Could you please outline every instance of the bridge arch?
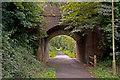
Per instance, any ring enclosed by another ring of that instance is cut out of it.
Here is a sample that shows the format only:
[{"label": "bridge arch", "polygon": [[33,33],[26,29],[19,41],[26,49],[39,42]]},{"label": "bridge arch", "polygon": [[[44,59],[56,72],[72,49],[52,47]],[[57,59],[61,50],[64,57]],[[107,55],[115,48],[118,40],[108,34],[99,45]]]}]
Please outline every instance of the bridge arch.
[{"label": "bridge arch", "polygon": [[[70,32],[70,30],[65,30],[63,29],[67,26],[59,25],[53,27],[47,31],[48,37],[47,37],[43,39],[42,40],[42,45],[40,45],[45,47],[42,47],[43,52],[43,56],[42,54],[40,55],[44,57],[43,58],[46,62],[49,58],[49,41],[54,37],[60,35],[65,35],[70,36],[68,35]],[[73,35],[69,37],[72,37],[76,42],[76,59],[83,62],[88,63],[88,52],[86,52],[86,47],[87,49],[86,44],[86,39],[85,41],[86,36],[82,36],[82,33],[75,33],[77,34],[73,34]]]},{"label": "bridge arch", "polygon": [[[68,35],[71,30],[65,30],[63,29],[67,26],[63,25],[58,25],[59,21],[60,23],[61,16],[53,16],[53,14],[56,15],[60,15],[60,12],[59,7],[53,5],[51,8],[50,6],[47,2],[46,4],[47,6],[44,13],[43,14],[43,15],[46,21],[47,20],[51,22],[48,24],[46,24],[45,28],[45,32],[47,32],[48,36],[48,37],[43,38],[39,39],[39,44],[37,58],[38,56],[38,60],[40,60],[47,61],[49,56],[48,57],[49,51],[49,40],[58,35]],[[99,42],[102,38],[102,35],[100,30],[98,28],[101,26],[96,24],[96,26],[94,30],[94,33],[93,31],[89,29],[83,31],[87,34],[83,36],[82,33],[79,32],[74,34],[75,35],[70,36],[76,41],[76,56],[77,60],[87,63],[88,63],[89,59],[88,56],[91,55],[98,55],[103,51],[99,49],[97,49],[98,44],[99,46]],[[54,12],[52,13],[51,14],[51,9]],[[38,33],[39,35],[41,34],[39,33]],[[39,32],[39,29],[38,30]]]}]

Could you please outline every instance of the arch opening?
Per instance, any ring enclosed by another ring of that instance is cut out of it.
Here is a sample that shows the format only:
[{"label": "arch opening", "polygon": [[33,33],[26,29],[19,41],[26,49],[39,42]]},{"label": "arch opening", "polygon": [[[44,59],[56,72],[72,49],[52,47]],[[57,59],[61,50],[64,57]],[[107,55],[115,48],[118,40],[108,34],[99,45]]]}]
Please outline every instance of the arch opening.
[{"label": "arch opening", "polygon": [[[89,55],[100,54],[102,50],[97,49],[98,44],[99,42],[102,38],[101,31],[99,31],[98,27],[99,29],[100,25],[96,25],[95,31],[94,32],[90,30],[92,29],[84,29],[85,34],[86,32],[85,37],[84,35],[83,37],[81,32],[77,32],[77,34],[71,36],[76,42],[76,57],[79,61],[86,62],[88,63],[89,59],[88,57]],[[70,28],[69,30],[65,30],[65,27],[70,25],[65,24],[67,25],[61,25],[57,24],[60,22],[60,18],[62,17],[57,16],[51,17],[53,16],[45,16],[45,18],[44,16],[45,20],[49,20],[51,22],[45,26],[45,32],[47,32],[48,36],[44,38],[40,39],[39,40],[38,55],[37,53],[38,60],[42,60],[47,61],[48,58],[49,60],[49,40],[50,40],[54,37],[58,35],[66,35],[71,31],[74,29]],[[53,10],[53,12],[57,15],[59,15],[60,14],[59,9],[60,8],[53,6],[55,7],[50,8],[49,5],[50,4],[46,4],[49,6],[46,7],[46,11],[42,14],[47,15],[51,15],[50,11]]]},{"label": "arch opening", "polygon": [[72,37],[65,35],[58,35],[54,37],[50,40],[49,41],[49,58],[54,57],[57,55],[66,55],[72,58],[75,58],[76,56],[76,42]]},{"label": "arch opening", "polygon": [[[82,33],[77,33],[75,34],[71,35],[73,36],[69,36],[74,39],[76,42],[76,53],[75,58],[79,61],[86,63],[88,62],[85,62],[89,60],[87,60],[88,56],[88,53],[86,49],[87,48],[86,44],[87,40],[86,41],[86,36],[83,36]],[[56,26],[48,30],[47,32],[49,36],[45,38],[45,52],[44,50],[45,55],[44,53],[45,56],[44,56],[46,60],[44,61],[48,61],[49,59],[49,41],[56,36],[61,35],[67,35],[71,32],[68,30],[64,30],[64,27],[66,26],[62,26],[58,25],[59,26]]]}]

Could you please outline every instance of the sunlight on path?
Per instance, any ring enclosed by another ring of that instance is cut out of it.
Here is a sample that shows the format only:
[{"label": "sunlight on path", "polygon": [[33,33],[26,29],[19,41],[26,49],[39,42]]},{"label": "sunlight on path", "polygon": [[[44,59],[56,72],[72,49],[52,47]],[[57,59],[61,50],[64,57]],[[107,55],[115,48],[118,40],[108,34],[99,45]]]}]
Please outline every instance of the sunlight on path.
[{"label": "sunlight on path", "polygon": [[69,59],[73,59],[66,55],[57,55],[54,57],[52,58],[60,58]]},{"label": "sunlight on path", "polygon": [[62,52],[62,51],[58,50],[57,55],[54,57],[52,58],[60,58],[69,59],[73,59],[68,56],[63,54],[65,53]]}]

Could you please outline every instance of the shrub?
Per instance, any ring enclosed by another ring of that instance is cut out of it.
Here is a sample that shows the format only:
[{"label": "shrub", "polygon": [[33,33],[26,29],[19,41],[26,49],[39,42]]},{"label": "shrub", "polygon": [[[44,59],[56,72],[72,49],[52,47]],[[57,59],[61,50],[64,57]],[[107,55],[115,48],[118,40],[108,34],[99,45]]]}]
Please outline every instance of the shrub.
[{"label": "shrub", "polygon": [[61,51],[66,55],[67,55],[72,58],[75,58],[76,57],[76,53],[71,53],[68,49],[67,51],[63,50]]},{"label": "shrub", "polygon": [[49,58],[54,57],[57,55],[57,51],[52,52],[54,51],[49,51]]},{"label": "shrub", "polygon": [[[120,77],[116,76],[115,76],[111,74],[111,70],[108,70],[110,71],[103,69],[105,68],[99,67],[95,67],[97,68],[91,68],[90,72],[91,70],[92,72],[93,73],[95,78],[106,78],[106,80],[110,80],[109,79],[111,80],[111,78],[114,78],[114,80],[119,80],[118,79]],[[117,78],[117,79],[116,79],[116,78]]]},{"label": "shrub", "polygon": [[[2,56],[3,60],[2,58],[2,73],[3,73],[2,77],[5,78],[38,78],[51,77],[51,78],[55,77],[55,73],[54,69],[46,68],[40,65],[36,59],[35,60],[35,56],[33,56],[31,52],[33,51],[31,47],[31,50],[25,47],[21,46],[18,43],[17,45],[17,40],[13,40],[9,38],[11,37],[7,36],[9,35],[8,33],[4,33],[4,32],[3,30],[2,45],[2,50],[3,48]],[[36,73],[39,73],[39,76],[36,76]],[[42,74],[46,74],[47,75],[42,75]],[[52,75],[49,75],[50,74]]]}]

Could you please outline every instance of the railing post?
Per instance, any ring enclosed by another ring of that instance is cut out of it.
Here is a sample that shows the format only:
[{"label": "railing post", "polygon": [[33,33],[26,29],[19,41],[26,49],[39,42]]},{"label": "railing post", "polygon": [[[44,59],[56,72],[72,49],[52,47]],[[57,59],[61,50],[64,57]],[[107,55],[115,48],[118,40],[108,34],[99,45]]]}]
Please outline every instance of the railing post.
[{"label": "railing post", "polygon": [[96,67],[96,55],[94,55],[94,67]]}]

